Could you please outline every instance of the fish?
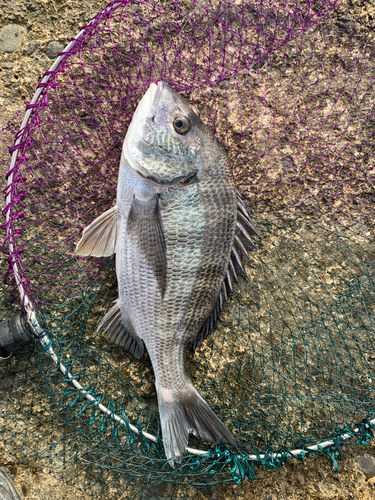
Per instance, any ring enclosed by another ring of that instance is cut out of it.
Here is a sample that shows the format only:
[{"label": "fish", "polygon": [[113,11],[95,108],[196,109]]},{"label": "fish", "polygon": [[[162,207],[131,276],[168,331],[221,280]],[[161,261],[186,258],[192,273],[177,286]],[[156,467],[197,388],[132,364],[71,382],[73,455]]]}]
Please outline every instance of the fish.
[{"label": "fish", "polygon": [[256,246],[252,238],[258,235],[242,198],[235,186],[232,170],[224,147],[211,130],[178,94],[165,82],[151,83],[136,109],[126,134],[122,148],[115,206],[102,214],[85,229],[75,250],[78,256],[110,257],[115,254],[118,286],[118,298],[99,324],[98,329],[106,331],[109,340],[127,350],[140,360],[146,347],[153,367],[164,450],[171,462],[185,454],[190,434],[206,442],[221,443],[238,447],[233,435],[216,415],[196,389],[186,367],[187,353],[203,343],[214,327],[243,266],[243,256]]},{"label": "fish", "polygon": [[1,495],[0,499],[5,500],[22,500],[22,499],[11,478],[7,473],[5,469],[0,468],[0,493]]}]

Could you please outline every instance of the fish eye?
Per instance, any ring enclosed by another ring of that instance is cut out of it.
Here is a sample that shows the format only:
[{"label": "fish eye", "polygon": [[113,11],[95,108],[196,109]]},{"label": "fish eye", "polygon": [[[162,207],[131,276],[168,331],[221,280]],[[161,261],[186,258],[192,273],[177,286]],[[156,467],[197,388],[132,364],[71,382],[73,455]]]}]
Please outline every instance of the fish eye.
[{"label": "fish eye", "polygon": [[189,120],[185,117],[179,115],[175,117],[173,124],[174,128],[177,133],[181,135],[185,135],[190,129],[190,124]]}]

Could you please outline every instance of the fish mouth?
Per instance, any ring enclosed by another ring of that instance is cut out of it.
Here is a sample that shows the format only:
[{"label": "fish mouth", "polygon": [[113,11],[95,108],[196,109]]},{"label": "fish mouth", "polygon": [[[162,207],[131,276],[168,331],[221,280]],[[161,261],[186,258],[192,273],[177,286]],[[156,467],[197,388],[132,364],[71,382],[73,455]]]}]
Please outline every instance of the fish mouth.
[{"label": "fish mouth", "polygon": [[150,102],[151,104],[149,110],[149,117],[153,120],[156,114],[163,96],[167,90],[171,94],[173,100],[173,91],[169,84],[161,80],[157,84],[153,83],[149,86],[150,98]]},{"label": "fish mouth", "polygon": [[169,86],[163,81],[159,81],[157,84],[153,83],[151,84],[149,89],[150,93],[150,100],[151,104],[150,109],[150,114],[152,119],[155,117],[156,111],[162,96],[164,89],[169,88]]}]

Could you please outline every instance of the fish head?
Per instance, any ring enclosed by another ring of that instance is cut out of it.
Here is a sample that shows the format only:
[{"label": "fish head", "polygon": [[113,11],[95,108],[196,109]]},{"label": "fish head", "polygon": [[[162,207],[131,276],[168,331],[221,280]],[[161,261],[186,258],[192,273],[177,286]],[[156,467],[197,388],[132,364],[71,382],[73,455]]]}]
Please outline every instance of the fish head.
[{"label": "fish head", "polygon": [[183,182],[185,183],[194,182],[201,167],[200,156],[207,134],[207,128],[198,116],[169,85],[161,81],[156,84],[152,83],[140,102],[136,110],[126,135],[123,147],[123,154],[130,167],[141,176],[160,184],[166,184]]}]

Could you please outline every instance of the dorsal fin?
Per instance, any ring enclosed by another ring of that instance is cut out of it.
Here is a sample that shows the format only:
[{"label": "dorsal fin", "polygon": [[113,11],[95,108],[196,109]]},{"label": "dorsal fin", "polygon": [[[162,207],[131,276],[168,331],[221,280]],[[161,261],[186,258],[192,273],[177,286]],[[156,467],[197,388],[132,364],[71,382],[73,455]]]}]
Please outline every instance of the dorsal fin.
[{"label": "dorsal fin", "polygon": [[257,248],[251,237],[255,235],[260,237],[255,228],[241,196],[237,190],[237,225],[230,259],[225,277],[216,303],[210,315],[201,328],[195,340],[188,348],[189,352],[194,352],[197,346],[202,345],[215,326],[234,284],[237,281],[239,273],[244,272],[242,264],[243,253],[249,257],[248,253],[248,249],[255,249]]}]

